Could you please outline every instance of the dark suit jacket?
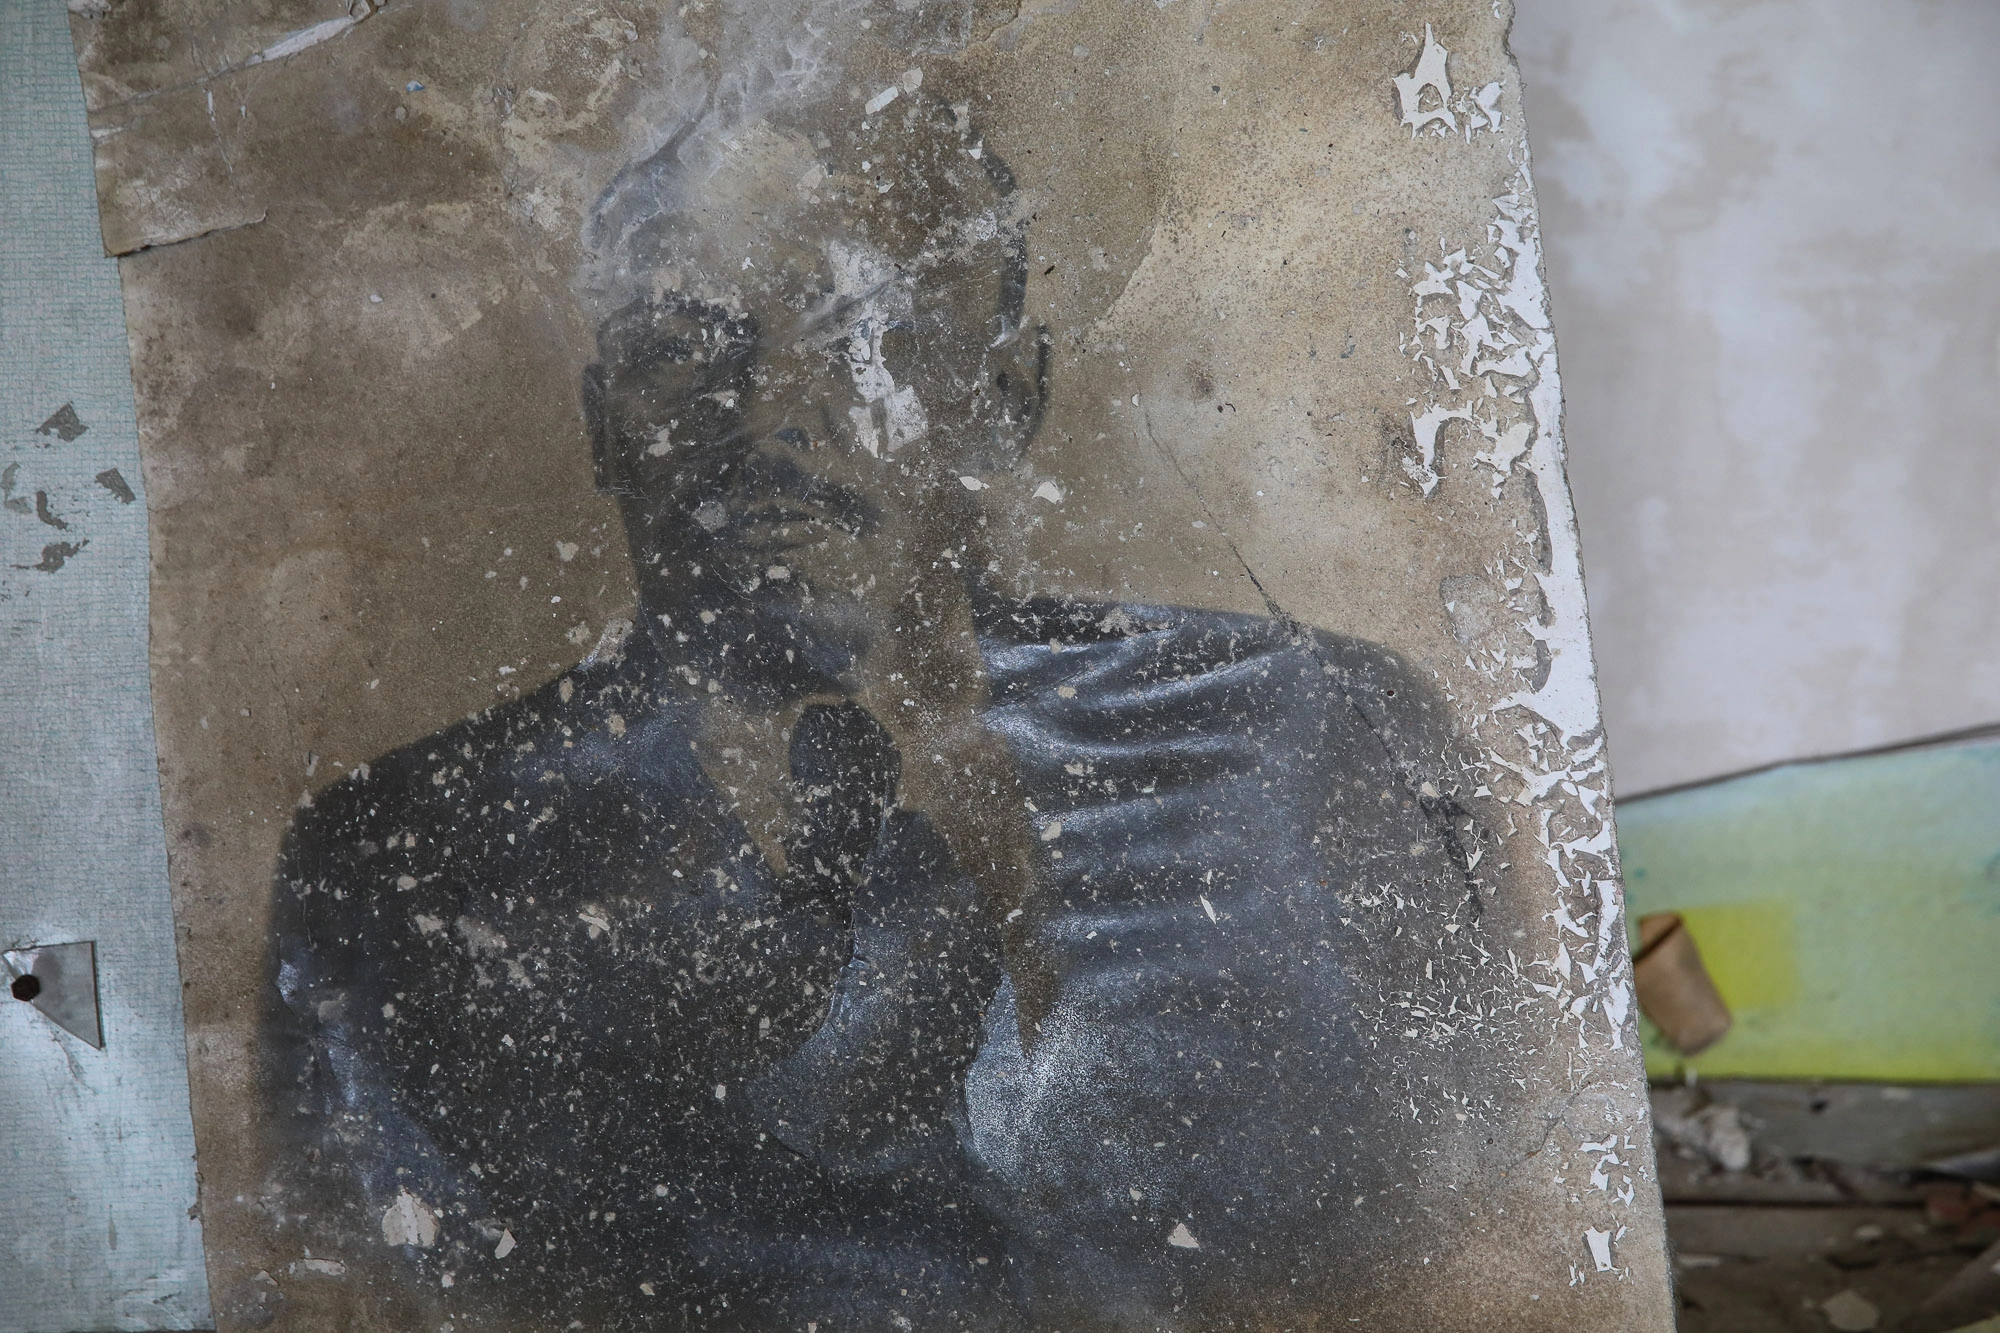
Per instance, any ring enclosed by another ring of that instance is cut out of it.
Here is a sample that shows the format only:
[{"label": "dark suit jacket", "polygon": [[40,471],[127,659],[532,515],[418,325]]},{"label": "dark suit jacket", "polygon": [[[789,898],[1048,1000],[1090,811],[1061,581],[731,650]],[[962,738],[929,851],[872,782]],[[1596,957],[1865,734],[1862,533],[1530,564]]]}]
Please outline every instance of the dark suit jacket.
[{"label": "dark suit jacket", "polygon": [[1034,994],[1002,955],[993,923],[921,811],[860,806],[865,854],[831,899],[780,879],[690,749],[703,697],[665,669],[642,638],[525,698],[386,756],[320,796],[293,826],[277,881],[278,994],[270,1027],[274,1098],[320,1165],[303,1172],[361,1234],[406,1190],[442,1217],[438,1244],[406,1255],[520,1316],[687,1322],[696,1327],[1205,1327],[1337,1298],[1344,1260],[1365,1252],[1348,1197],[1407,1167],[1418,1148],[1385,1122],[1379,1020],[1433,934],[1476,913],[1447,798],[1448,730],[1430,690],[1387,650],[1267,618],[1153,607],[986,599],[978,612],[995,730],[1009,745],[1040,836],[1037,881],[1010,938],[1036,955]]}]

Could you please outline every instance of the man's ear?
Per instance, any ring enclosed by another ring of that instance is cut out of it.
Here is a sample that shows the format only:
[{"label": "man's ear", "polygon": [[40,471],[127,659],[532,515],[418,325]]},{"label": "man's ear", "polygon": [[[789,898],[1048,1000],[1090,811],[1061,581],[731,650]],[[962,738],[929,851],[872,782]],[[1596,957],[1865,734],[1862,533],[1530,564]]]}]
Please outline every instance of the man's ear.
[{"label": "man's ear", "polygon": [[591,440],[595,486],[600,492],[615,494],[626,488],[624,461],[618,456],[608,417],[603,367],[593,364],[586,367],[582,381],[582,404],[586,428]]}]

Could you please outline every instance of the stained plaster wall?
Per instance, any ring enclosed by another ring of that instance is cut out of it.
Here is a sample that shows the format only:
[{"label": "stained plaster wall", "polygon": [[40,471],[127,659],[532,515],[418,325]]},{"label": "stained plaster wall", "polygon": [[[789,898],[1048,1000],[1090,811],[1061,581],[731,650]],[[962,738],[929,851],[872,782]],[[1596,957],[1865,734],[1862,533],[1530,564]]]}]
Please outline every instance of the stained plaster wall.
[{"label": "stained plaster wall", "polygon": [[1563,331],[1571,458],[1618,790],[1627,795],[1791,758],[1831,754],[1991,723],[2000,718],[2000,612],[1989,590],[2000,552],[2000,469],[1991,399],[2000,364],[2000,87],[1990,75],[2000,44],[2000,11],[1974,0],[1894,5],[1859,3],[1523,0],[1513,42],[1525,73],[1555,313]]},{"label": "stained plaster wall", "polygon": [[[1287,615],[1391,645],[1439,680],[1474,756],[1465,792],[1494,838],[1477,1015],[1408,1028],[1412,1122],[1436,1128],[1435,1170],[1400,1198],[1356,1199],[1396,1242],[1350,1317],[1370,1327],[1667,1328],[1665,1266],[1624,952],[1608,799],[1517,82],[1504,47],[1505,10],[1481,3],[974,7],[967,50],[927,72],[985,90],[987,130],[1036,201],[1029,306],[1056,331],[1056,404],[1027,469],[991,497],[1017,587]],[[212,1275],[226,1326],[247,1327],[279,1309],[297,1326],[397,1326],[430,1307],[397,1285],[392,1257],[353,1250],[309,1263],[260,1130],[252,1043],[267,984],[266,894],[280,836],[298,803],[379,752],[551,678],[633,607],[615,515],[592,487],[576,394],[590,333],[569,289],[581,210],[657,119],[673,15],[648,9],[435,4],[237,6],[128,3],[74,25],[98,142],[107,245],[122,252],[154,529],[154,670]],[[1427,1083],[1443,1029],[1480,1071],[1464,1090]]]}]

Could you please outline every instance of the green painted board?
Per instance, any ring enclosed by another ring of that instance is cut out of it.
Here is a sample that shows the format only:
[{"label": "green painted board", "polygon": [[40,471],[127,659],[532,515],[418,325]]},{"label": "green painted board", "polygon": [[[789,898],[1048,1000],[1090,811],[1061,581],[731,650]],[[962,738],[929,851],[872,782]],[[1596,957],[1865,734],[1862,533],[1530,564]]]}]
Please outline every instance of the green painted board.
[{"label": "green painted board", "polygon": [[1951,1082],[2000,1080],[2000,736],[1783,767],[1619,804],[1618,821],[1631,921],[1657,911],[1680,911],[1736,1021],[1730,1035],[1695,1059],[1685,1061],[1644,1024],[1649,1073],[1664,1077],[1687,1067],[1702,1076]]}]

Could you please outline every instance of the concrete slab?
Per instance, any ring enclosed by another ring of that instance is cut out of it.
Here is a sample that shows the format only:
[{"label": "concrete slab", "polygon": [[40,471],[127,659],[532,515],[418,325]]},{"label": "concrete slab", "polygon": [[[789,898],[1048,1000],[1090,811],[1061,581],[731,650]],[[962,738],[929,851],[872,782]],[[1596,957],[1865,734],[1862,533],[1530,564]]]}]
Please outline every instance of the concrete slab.
[{"label": "concrete slab", "polygon": [[1502,10],[1492,5],[939,4],[234,6],[128,5],[76,25],[99,141],[106,240],[123,260],[156,534],[155,665],[214,1280],[227,1325],[530,1327],[574,1320],[742,1328],[1669,1327],[1671,1316],[1534,202]]}]

